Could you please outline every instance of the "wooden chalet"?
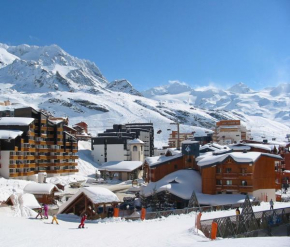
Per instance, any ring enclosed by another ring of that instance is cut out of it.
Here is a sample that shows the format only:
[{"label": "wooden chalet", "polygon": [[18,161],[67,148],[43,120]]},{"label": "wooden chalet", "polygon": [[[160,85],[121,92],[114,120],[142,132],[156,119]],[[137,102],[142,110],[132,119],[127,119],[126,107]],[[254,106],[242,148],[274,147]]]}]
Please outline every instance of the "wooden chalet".
[{"label": "wooden chalet", "polygon": [[102,187],[86,187],[81,189],[65,203],[61,206],[58,213],[61,214],[69,214],[71,213],[80,216],[87,213],[88,219],[95,219],[104,218],[108,217],[108,212],[113,210],[113,208],[117,206],[120,202],[118,198],[114,193],[107,189]]},{"label": "wooden chalet", "polygon": [[55,197],[54,193],[60,190],[53,184],[41,183],[28,183],[24,188],[24,193],[28,193],[33,194],[39,203],[51,204],[55,204]]},{"label": "wooden chalet", "polygon": [[202,193],[207,194],[219,194],[223,193],[230,194],[252,194],[255,198],[260,198],[265,195],[267,195],[269,201],[271,199],[275,200],[275,164],[283,159],[281,156],[272,154],[256,152],[234,152],[218,155],[206,156],[198,161],[197,165],[200,167],[202,178]]},{"label": "wooden chalet", "polygon": [[199,143],[194,141],[182,141],[182,151],[180,152],[167,151],[165,156],[161,156],[149,157],[146,158],[143,164],[143,177],[146,182],[155,182],[161,179],[167,175],[178,170],[185,169],[193,169],[197,170],[198,168],[195,159],[199,154]]}]

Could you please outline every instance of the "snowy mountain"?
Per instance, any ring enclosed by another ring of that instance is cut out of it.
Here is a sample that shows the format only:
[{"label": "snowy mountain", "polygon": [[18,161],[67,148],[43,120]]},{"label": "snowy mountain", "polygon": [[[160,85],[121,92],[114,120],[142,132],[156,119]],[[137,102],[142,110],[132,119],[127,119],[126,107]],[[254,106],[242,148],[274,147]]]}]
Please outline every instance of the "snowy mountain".
[{"label": "snowy mountain", "polygon": [[234,93],[241,94],[251,93],[254,92],[253,90],[248,87],[248,86],[241,82],[237,84],[228,89],[227,91]]},{"label": "snowy mountain", "polygon": [[289,98],[290,92],[290,84],[281,84],[276,87],[264,89],[258,92],[251,89],[243,83],[239,83],[226,90],[214,88],[196,89],[190,88],[182,93],[160,94],[154,93],[157,91],[159,92],[166,91],[170,85],[161,86],[148,90],[143,93],[146,97],[163,102],[167,101],[174,102],[181,102],[190,104],[198,108],[213,110],[235,111],[244,114],[251,116],[258,116],[273,120],[274,121],[278,121],[289,126],[289,123],[284,121],[290,119],[290,110],[289,112],[290,102]]},{"label": "snowy mountain", "polygon": [[118,92],[121,92],[130,94],[139,96],[143,96],[142,95],[140,92],[133,88],[132,84],[128,81],[126,79],[122,79],[120,80],[116,80],[108,84],[107,89]]},{"label": "snowy mountain", "polygon": [[241,83],[226,90],[213,88],[201,89],[194,89],[184,83],[173,81],[165,86],[157,87],[142,93],[138,92],[128,80],[116,80],[109,83],[94,63],[71,56],[56,45],[42,47],[25,45],[11,46],[0,44],[0,103],[9,98],[13,105],[6,107],[0,105],[0,110],[5,110],[27,106],[31,106],[37,109],[42,109],[56,116],[68,116],[71,125],[81,121],[87,122],[92,135],[102,132],[116,123],[123,124],[131,122],[154,122],[154,130],[161,134],[155,134],[155,145],[159,147],[165,145],[172,130],[176,130],[176,126],[169,125],[173,122],[180,121],[180,132],[193,132],[197,135],[203,135],[210,132],[216,121],[223,119],[239,119],[252,130],[252,135],[258,139],[262,136],[273,137],[284,140],[286,134],[290,133],[290,129],[286,120],[290,119],[289,102],[289,96],[284,86],[264,90],[260,92],[255,92]]},{"label": "snowy mountain", "polygon": [[168,85],[163,86],[159,87],[155,87],[151,89],[147,90],[141,93],[146,97],[150,98],[153,96],[171,94],[179,94],[185,92],[191,91],[192,89],[187,84],[177,81],[170,81]]},{"label": "snowy mountain", "polygon": [[2,68],[0,71],[0,82],[14,84],[12,88],[18,91],[30,93],[33,92],[45,92],[53,90],[53,91],[96,90],[107,85],[107,81],[95,64],[89,61],[76,58],[71,56],[56,45],[46,46],[42,47],[25,45],[13,46],[8,46],[1,44],[0,47],[0,64],[2,64]]}]

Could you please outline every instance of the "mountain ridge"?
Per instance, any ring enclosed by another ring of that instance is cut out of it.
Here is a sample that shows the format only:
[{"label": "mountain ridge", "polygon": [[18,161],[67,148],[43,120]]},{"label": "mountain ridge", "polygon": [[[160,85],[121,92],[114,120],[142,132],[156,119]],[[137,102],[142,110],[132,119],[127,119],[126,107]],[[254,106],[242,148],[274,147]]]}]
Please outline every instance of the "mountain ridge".
[{"label": "mountain ridge", "polygon": [[[110,127],[115,123],[121,124],[131,122],[153,122],[156,130],[161,130],[160,134],[156,134],[155,143],[159,147],[166,144],[169,136],[168,130],[175,130],[170,123],[179,121],[181,132],[194,132],[198,135],[206,135],[214,125],[216,121],[223,119],[239,119],[250,128],[254,130],[253,134],[257,139],[269,132],[269,138],[280,136],[282,140],[288,132],[290,134],[290,128],[284,124],[290,117],[288,93],[283,92],[278,88],[275,97],[269,97],[275,88],[258,92],[253,91],[243,84],[239,84],[230,90],[225,90],[213,88],[195,90],[185,83],[172,80],[167,86],[155,88],[153,92],[140,92],[126,79],[115,80],[109,83],[94,62],[74,57],[67,53],[56,45],[43,47],[24,45],[10,47],[0,43],[0,102],[9,99],[14,104],[8,107],[0,106],[0,110],[7,110],[24,106],[31,106],[37,109],[42,109],[57,116],[69,116],[71,124],[86,120],[90,127],[90,132],[94,135]],[[277,110],[269,114],[271,109],[282,108]],[[237,93],[240,89],[245,93]],[[269,124],[271,130],[267,129]]]}]

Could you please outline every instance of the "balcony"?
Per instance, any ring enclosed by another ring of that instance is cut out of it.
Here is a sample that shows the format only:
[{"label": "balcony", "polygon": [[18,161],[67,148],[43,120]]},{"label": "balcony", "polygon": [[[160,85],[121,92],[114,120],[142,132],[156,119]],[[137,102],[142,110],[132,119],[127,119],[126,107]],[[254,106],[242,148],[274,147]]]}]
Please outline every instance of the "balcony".
[{"label": "balcony", "polygon": [[23,158],[23,160],[35,160],[36,156],[32,155],[24,155]]},{"label": "balcony", "polygon": [[78,169],[64,169],[60,170],[47,170],[46,172],[50,174],[54,174],[67,173],[78,172]]},{"label": "balcony", "polygon": [[238,178],[238,173],[216,173],[216,178],[219,179],[238,179],[239,177]]},{"label": "balcony", "polygon": [[30,176],[38,173],[35,171],[31,171],[29,172],[19,172],[11,173],[10,172],[9,177],[15,177]]},{"label": "balcony", "polygon": [[239,185],[216,185],[216,190],[219,191],[231,191],[248,192],[252,192],[253,188],[253,186],[251,185],[245,185],[247,186]]},{"label": "balcony", "polygon": [[239,179],[242,180],[251,180],[252,179],[253,173],[239,173]]}]

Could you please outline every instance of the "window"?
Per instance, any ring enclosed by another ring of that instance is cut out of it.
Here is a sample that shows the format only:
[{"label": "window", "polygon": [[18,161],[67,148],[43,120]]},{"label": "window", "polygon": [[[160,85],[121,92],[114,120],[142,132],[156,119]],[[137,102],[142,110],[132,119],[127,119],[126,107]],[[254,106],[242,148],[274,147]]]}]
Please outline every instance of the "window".
[{"label": "window", "polygon": [[174,166],[175,171],[177,168],[178,170],[178,165],[176,163]]},{"label": "window", "polygon": [[226,173],[231,173],[232,169],[230,168],[226,168]]},{"label": "window", "polygon": [[247,173],[247,169],[245,168],[241,168],[241,172],[244,176],[245,173]]},{"label": "window", "polygon": [[246,180],[242,180],[241,183],[242,186],[247,186],[247,181]]},{"label": "window", "polygon": [[226,184],[228,185],[232,185],[232,180],[226,180]]},{"label": "window", "polygon": [[137,146],[133,146],[133,151],[137,151]]},{"label": "window", "polygon": [[216,173],[221,173],[222,171],[222,169],[218,167]]},{"label": "window", "polygon": [[216,180],[216,185],[222,185],[222,180]]}]

